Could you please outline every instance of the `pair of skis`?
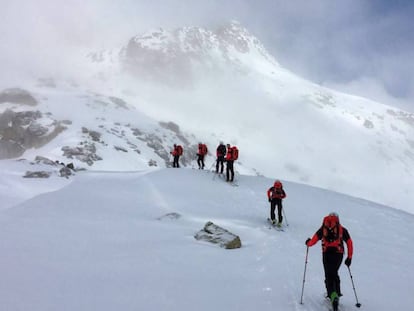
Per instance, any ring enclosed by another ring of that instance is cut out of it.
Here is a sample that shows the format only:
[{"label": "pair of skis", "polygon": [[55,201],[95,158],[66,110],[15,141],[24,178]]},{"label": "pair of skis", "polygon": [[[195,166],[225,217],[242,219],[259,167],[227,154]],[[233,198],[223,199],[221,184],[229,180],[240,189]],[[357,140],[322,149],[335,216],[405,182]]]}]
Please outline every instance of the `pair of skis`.
[{"label": "pair of skis", "polygon": [[273,223],[270,218],[267,218],[267,221],[269,225],[269,229],[273,229],[272,228],[278,231],[284,231],[284,230],[281,224]]},{"label": "pair of skis", "polygon": [[227,184],[234,187],[238,187],[240,185],[237,182],[233,181],[227,181],[225,175],[222,173],[218,174],[216,173],[219,178],[221,179]]}]

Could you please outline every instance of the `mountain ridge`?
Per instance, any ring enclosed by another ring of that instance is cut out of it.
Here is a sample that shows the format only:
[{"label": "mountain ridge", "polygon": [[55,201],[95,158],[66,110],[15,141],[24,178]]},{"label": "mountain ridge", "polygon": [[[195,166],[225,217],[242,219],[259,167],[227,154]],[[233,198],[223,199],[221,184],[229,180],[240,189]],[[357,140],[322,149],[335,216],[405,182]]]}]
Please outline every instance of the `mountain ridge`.
[{"label": "mountain ridge", "polygon": [[[125,46],[106,54],[113,58],[109,62],[103,55],[100,62],[88,60],[91,67],[89,80],[70,86],[40,87],[32,89],[42,97],[55,96],[53,100],[49,100],[49,107],[56,106],[54,113],[59,114],[62,106],[57,105],[62,95],[62,101],[83,101],[78,98],[88,98],[84,104],[103,107],[98,117],[112,119],[112,123],[131,124],[138,121],[130,120],[130,112],[109,108],[110,97],[118,98],[156,122],[172,122],[190,137],[191,146],[201,141],[208,143],[211,152],[209,161],[214,161],[214,149],[220,140],[238,145],[241,152],[240,163],[235,166],[242,173],[259,174],[309,184],[375,201],[389,206],[404,207],[414,201],[410,186],[414,171],[414,115],[396,108],[355,96],[338,92],[305,80],[295,75],[274,62],[270,62],[259,53],[246,52],[242,53],[235,48],[228,49],[226,54],[209,54],[206,59],[202,53],[196,55],[202,60],[195,64],[180,53],[178,58],[174,53],[164,56],[163,51],[139,54],[143,69],[124,61],[127,54]],[[78,118],[98,129],[102,124],[94,125],[94,117],[80,110],[80,115],[72,114],[72,121]],[[240,33],[247,36],[244,31],[223,32],[233,36],[236,43]],[[205,32],[190,27],[176,31],[182,34],[184,29],[196,34]],[[167,59],[165,66],[145,66],[154,59],[161,64]],[[227,55],[235,66],[222,66],[227,63],[223,55]],[[195,159],[195,148],[190,147],[189,159]],[[170,140],[163,148],[168,155],[168,146],[174,142]],[[256,42],[257,38],[249,34],[249,42]],[[104,128],[111,131],[112,125]],[[176,73],[174,68],[181,68]]]}]

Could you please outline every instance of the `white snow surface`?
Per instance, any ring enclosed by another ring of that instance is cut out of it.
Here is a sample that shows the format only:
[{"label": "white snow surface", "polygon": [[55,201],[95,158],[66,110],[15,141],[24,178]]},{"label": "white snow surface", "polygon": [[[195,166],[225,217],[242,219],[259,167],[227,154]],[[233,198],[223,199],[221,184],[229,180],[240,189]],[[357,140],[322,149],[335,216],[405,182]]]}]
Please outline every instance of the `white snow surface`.
[{"label": "white snow surface", "polygon": [[[164,75],[172,75],[168,79],[156,72],[170,83],[141,79],[139,74],[129,75],[108,68],[105,63],[95,64],[88,72],[97,72],[106,79],[88,80],[86,85],[97,92],[118,96],[156,120],[174,121],[184,130],[195,135],[213,149],[220,140],[239,145],[241,163],[265,176],[277,176],[292,181],[332,190],[408,211],[414,213],[414,194],[412,190],[414,171],[414,115],[394,107],[350,94],[345,94],[304,79],[280,66],[255,37],[237,23],[232,23],[225,31],[226,36],[219,36],[210,31],[194,28],[179,31],[181,36],[174,37],[167,31],[157,36],[153,35],[134,37],[142,46],[148,44],[170,63],[185,71],[170,73],[165,69]],[[182,47],[184,43],[193,43],[196,52],[190,57]],[[174,45],[173,52],[163,51],[165,45]],[[119,68],[129,68],[120,60]],[[153,40],[157,40],[158,45],[152,46]],[[148,54],[142,53],[138,59]],[[151,68],[152,63],[149,58],[148,63]],[[176,53],[182,56],[176,59]]]},{"label": "white snow surface", "polygon": [[[361,310],[369,311],[410,310],[414,304],[412,293],[414,276],[413,264],[414,248],[412,241],[414,229],[414,216],[409,213],[360,199],[305,185],[282,180],[287,194],[284,204],[286,218],[284,232],[269,229],[266,222],[269,212],[266,191],[273,183],[274,179],[236,174],[237,187],[230,186],[212,172],[186,168],[175,169],[169,168],[126,172],[90,171],[78,172],[68,179],[55,176],[41,180],[23,179],[20,173],[28,162],[5,160],[0,162],[0,195],[2,199],[0,214],[0,305],[2,310],[17,311],[74,310],[78,311],[195,310],[273,310],[318,311],[330,309],[325,299],[320,244],[310,248],[304,286],[303,304],[300,303],[305,264],[306,247],[304,243],[320,226],[323,216],[332,211],[339,212],[342,224],[349,230],[354,242],[354,254],[351,270]],[[194,239],[195,233],[202,229],[207,221],[212,221],[240,236],[243,245],[240,249],[228,250]],[[356,300],[347,268],[343,264],[340,271],[343,296],[340,302],[340,310],[356,310]],[[169,212],[181,215],[178,219],[165,217]]]},{"label": "white snow surface", "polygon": [[[0,160],[0,307],[6,311],[82,310],[181,310],[274,310],[317,311],[330,309],[325,300],[320,244],[309,249],[303,304],[300,304],[306,253],[305,240],[316,231],[327,213],[336,211],[353,238],[355,250],[351,269],[362,310],[410,310],[414,304],[412,293],[414,277],[413,264],[414,195],[412,190],[414,169],[414,116],[396,108],[332,90],[304,80],[279,66],[277,61],[260,49],[252,49],[244,53],[229,45],[224,59],[217,48],[201,51],[191,71],[193,80],[180,81],[179,75],[173,77],[174,85],[140,79],[126,74],[118,56],[126,51],[121,48],[92,55],[94,61],[86,68],[74,62],[74,79],[51,77],[56,87],[45,87],[28,80],[0,87],[21,87],[31,92],[39,102],[33,109],[44,113],[41,126],[53,125],[53,120],[70,120],[64,125],[68,128],[46,145],[26,151],[20,160]],[[230,186],[210,172],[193,169],[194,164],[178,169],[166,168],[165,160],[151,149],[143,136],[154,134],[162,138],[162,148],[168,151],[177,140],[177,134],[160,126],[159,121],[176,123],[187,140],[194,146],[200,141],[207,143],[211,153],[206,158],[206,168],[213,167],[215,149],[219,141],[238,145],[241,155],[236,165],[238,187]],[[284,201],[287,219],[284,233],[269,229],[266,220],[270,211],[265,192],[277,178],[283,180],[288,197]],[[241,237],[242,248],[231,251],[194,239],[194,235],[210,220]],[[95,153],[103,158],[89,166],[77,160],[63,157],[62,146],[76,146],[88,138],[82,128],[100,132],[102,136]],[[356,299],[347,267],[341,266],[342,296],[339,310],[355,310]],[[76,168],[87,168],[66,179],[58,176],[56,167],[32,162],[38,155],[67,163],[73,161]],[[24,171],[53,171],[48,179],[22,178]],[[19,112],[30,108],[3,102],[0,114],[10,107]],[[243,36],[252,47],[262,47],[254,39]],[[113,96],[125,101],[125,107],[112,101]],[[197,37],[208,40],[207,31]],[[134,128],[142,131],[144,135],[134,135]],[[149,168],[150,161],[158,163],[156,168]],[[172,213],[180,214],[179,218],[167,217]],[[195,28],[188,32],[197,35]]]},{"label": "white snow surface", "polygon": [[[413,177],[414,173],[414,115],[391,106],[348,94],[344,94],[308,81],[281,67],[258,40],[239,24],[233,22],[218,33],[195,27],[187,27],[173,31],[156,30],[133,38],[133,42],[151,49],[137,50],[135,56],[147,74],[143,76],[129,68],[130,63],[126,60],[128,45],[97,53],[72,64],[74,73],[50,77],[57,87],[43,87],[24,79],[14,85],[2,85],[2,88],[18,86],[31,92],[40,103],[36,108],[44,113],[51,112],[55,119],[73,121],[71,125],[54,140],[41,148],[28,150],[22,157],[32,161],[37,155],[68,162],[68,158],[63,158],[62,146],[75,146],[82,138],[81,127],[101,132],[106,145],[98,144],[96,153],[104,159],[94,163],[90,170],[134,171],[148,168],[148,160],[154,160],[160,168],[166,162],[147,147],[146,143],[131,134],[131,129],[136,128],[165,136],[164,147],[168,151],[178,139],[159,127],[159,121],[176,123],[193,146],[200,141],[207,143],[212,158],[219,141],[238,145],[240,152],[237,168],[243,174],[273,176],[350,195],[414,213]],[[127,102],[128,110],[116,106],[108,99],[114,96]],[[4,102],[0,108],[1,113],[10,106]],[[122,148],[130,152],[115,151],[114,146]],[[141,153],[131,150],[131,142]],[[124,138],[115,136],[125,131]],[[196,160],[196,155],[185,153]]]}]

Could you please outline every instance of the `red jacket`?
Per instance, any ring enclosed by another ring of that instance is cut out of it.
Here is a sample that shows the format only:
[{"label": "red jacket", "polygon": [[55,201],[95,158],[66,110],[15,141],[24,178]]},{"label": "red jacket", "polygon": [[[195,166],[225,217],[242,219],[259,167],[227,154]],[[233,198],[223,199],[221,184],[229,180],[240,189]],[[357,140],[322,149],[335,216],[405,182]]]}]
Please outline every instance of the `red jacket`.
[{"label": "red jacket", "polygon": [[307,246],[310,247],[314,245],[320,240],[322,240],[322,251],[325,252],[332,250],[334,248],[336,252],[340,253],[344,253],[344,247],[343,242],[345,242],[347,246],[347,256],[348,258],[352,258],[353,254],[353,242],[347,229],[341,225],[339,223],[340,229],[340,237],[337,246],[333,247],[329,246],[328,244],[333,242],[328,242],[324,240],[323,233],[323,224],[313,236],[309,242],[307,242]]},{"label": "red jacket", "polygon": [[198,147],[198,154],[201,155],[206,155],[208,151],[207,148],[208,147],[204,144],[199,144]]},{"label": "red jacket", "polygon": [[227,148],[226,161],[231,161],[235,160],[233,158],[233,146],[232,148],[231,146]]},{"label": "red jacket", "polygon": [[174,156],[178,156],[182,155],[182,146],[178,145],[176,145],[171,153]]},{"label": "red jacket", "polygon": [[282,199],[286,198],[286,194],[282,186],[281,188],[277,188],[273,186],[269,188],[267,192],[268,199]]}]

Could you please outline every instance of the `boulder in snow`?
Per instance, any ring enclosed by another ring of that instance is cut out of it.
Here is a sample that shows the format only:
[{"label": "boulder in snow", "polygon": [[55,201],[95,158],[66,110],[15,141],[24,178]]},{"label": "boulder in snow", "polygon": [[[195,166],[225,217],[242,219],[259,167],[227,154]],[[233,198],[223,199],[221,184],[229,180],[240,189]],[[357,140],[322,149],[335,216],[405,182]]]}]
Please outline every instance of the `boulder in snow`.
[{"label": "boulder in snow", "polygon": [[207,222],[203,229],[201,230],[194,236],[197,240],[201,240],[221,245],[219,246],[226,249],[233,249],[242,247],[240,238],[236,235],[219,226],[218,226],[211,222]]}]

